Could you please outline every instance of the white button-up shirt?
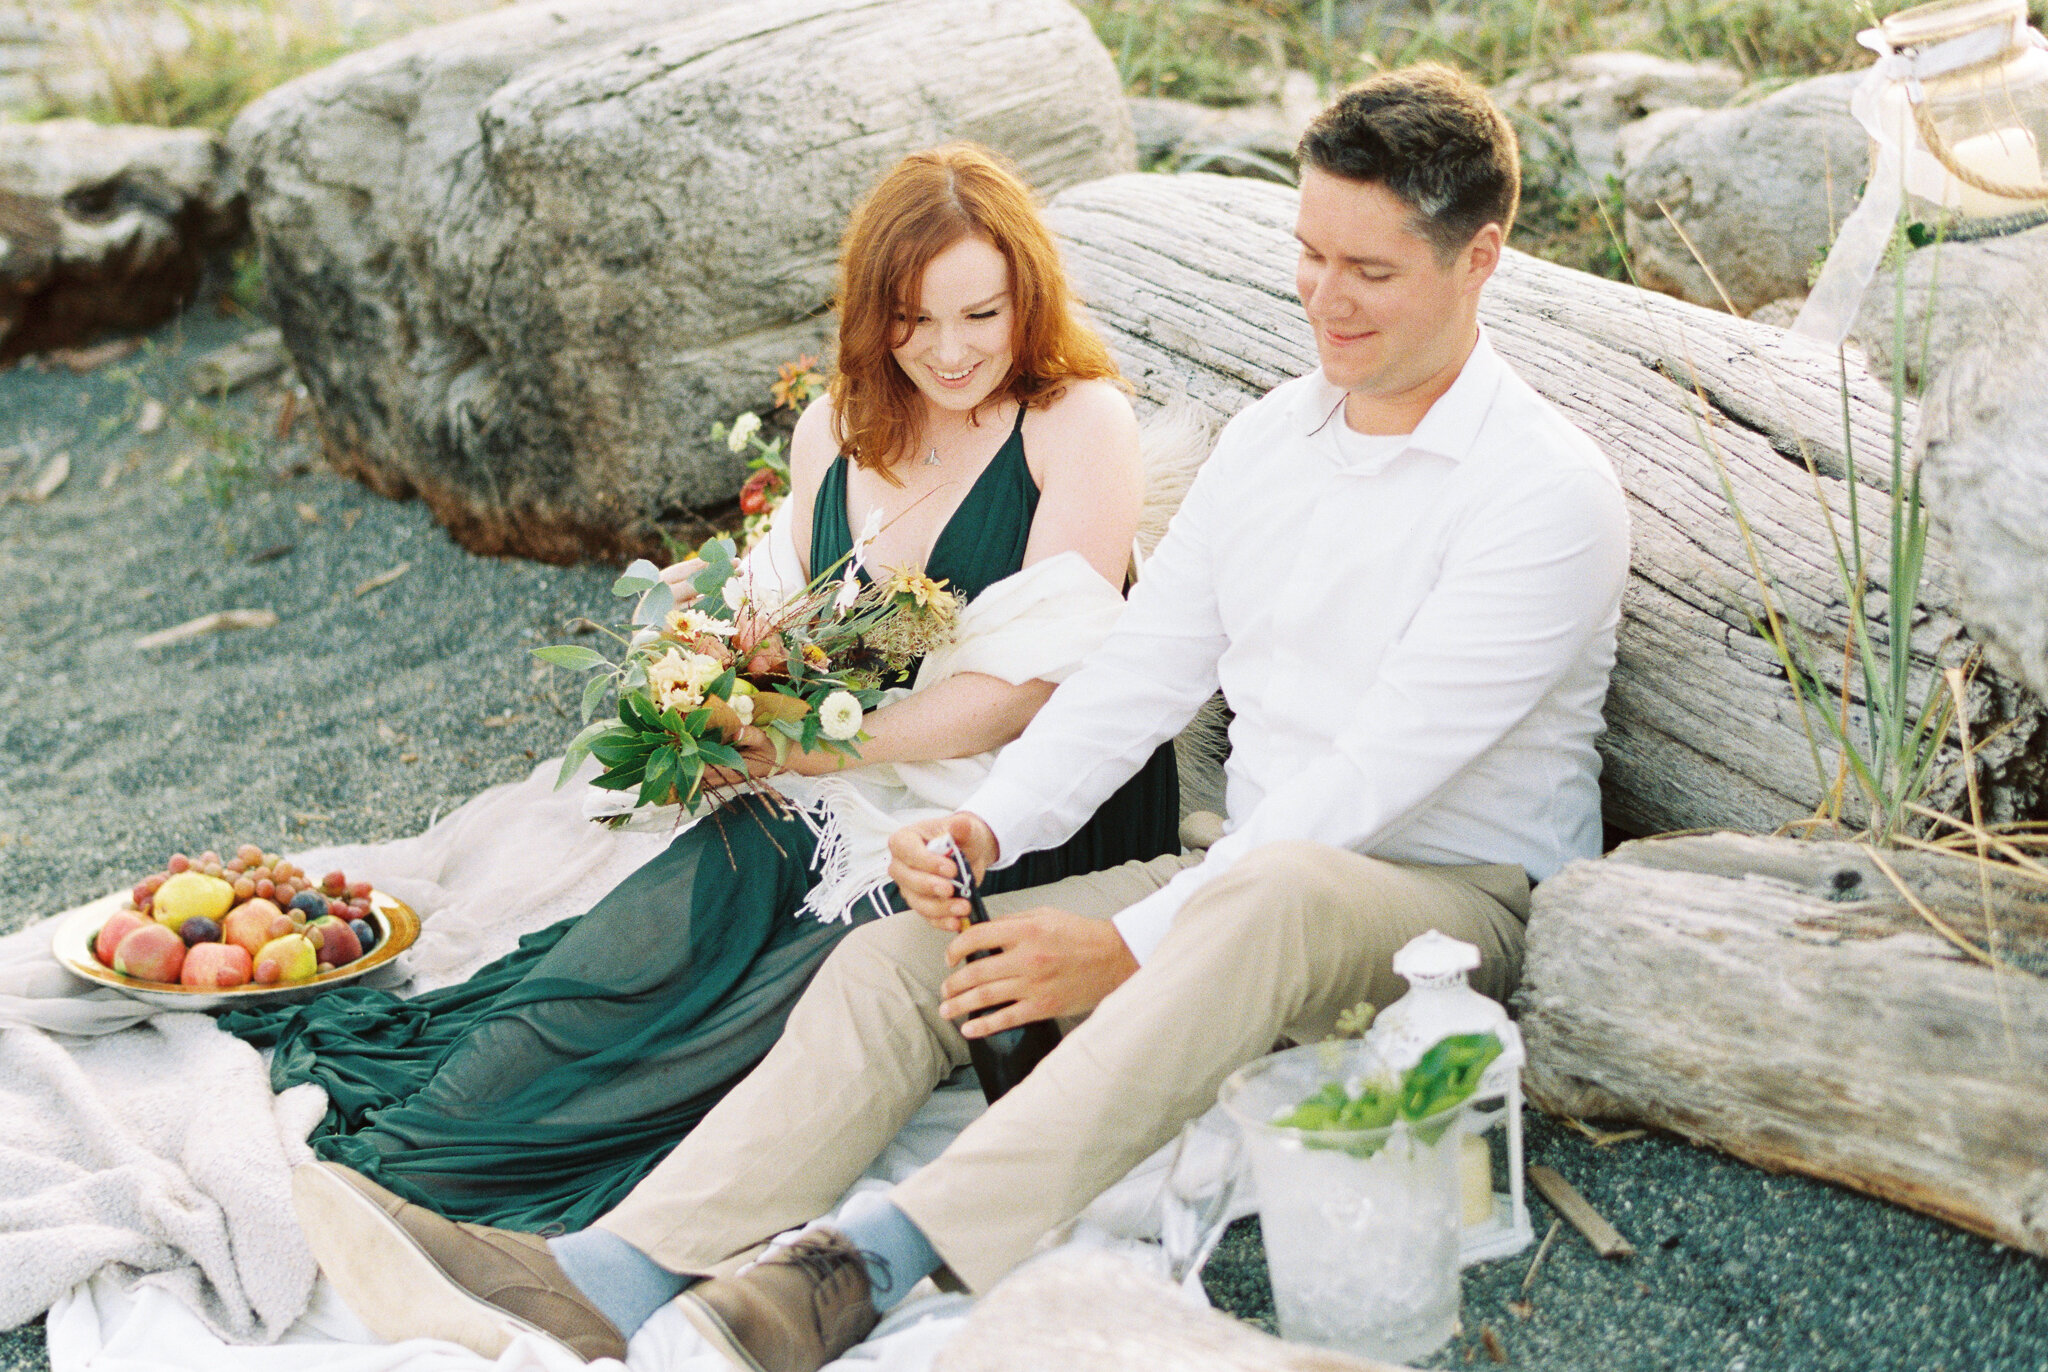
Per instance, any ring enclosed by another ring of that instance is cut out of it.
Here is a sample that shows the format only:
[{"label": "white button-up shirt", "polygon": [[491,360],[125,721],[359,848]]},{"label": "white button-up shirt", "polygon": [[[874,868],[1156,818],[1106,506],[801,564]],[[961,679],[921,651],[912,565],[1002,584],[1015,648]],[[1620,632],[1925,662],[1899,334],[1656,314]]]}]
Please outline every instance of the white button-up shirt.
[{"label": "white button-up shirt", "polygon": [[1226,832],[1201,861],[1116,918],[1121,934],[1140,963],[1149,957],[1188,898],[1254,848],[1275,840],[1306,839],[1374,856],[1435,864],[1511,863],[1539,879],[1601,848],[1598,737],[1629,553],[1624,498],[1610,465],[1589,439],[1499,360],[1483,333],[1458,377],[1402,444],[1383,450],[1341,442],[1343,393],[1317,372],[1282,385],[1241,413],[1224,429],[1106,642],[1059,688],[965,806],[993,828],[1003,865],[1063,841],[1220,687],[1234,713],[1226,764]]}]

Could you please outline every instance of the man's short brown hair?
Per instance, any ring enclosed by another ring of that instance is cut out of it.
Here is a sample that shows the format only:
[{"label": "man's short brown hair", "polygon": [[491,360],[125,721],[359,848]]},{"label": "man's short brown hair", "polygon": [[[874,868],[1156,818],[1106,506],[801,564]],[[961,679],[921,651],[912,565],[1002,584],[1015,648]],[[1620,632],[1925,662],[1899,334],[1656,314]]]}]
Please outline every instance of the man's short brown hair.
[{"label": "man's short brown hair", "polygon": [[1431,242],[1440,261],[1446,263],[1487,223],[1499,223],[1504,236],[1511,227],[1519,199],[1518,143],[1512,127],[1480,86],[1445,65],[1424,63],[1373,76],[1345,91],[1309,125],[1296,150],[1301,164],[1347,180],[1380,184],[1414,210],[1414,231]]}]

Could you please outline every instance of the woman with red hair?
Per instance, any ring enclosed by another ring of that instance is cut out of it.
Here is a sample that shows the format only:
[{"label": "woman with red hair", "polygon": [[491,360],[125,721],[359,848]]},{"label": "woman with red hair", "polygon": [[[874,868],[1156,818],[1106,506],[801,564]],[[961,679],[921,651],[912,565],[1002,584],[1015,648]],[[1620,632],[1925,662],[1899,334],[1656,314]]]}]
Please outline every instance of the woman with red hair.
[{"label": "woman with red hair", "polygon": [[[780,762],[754,733],[741,740],[754,779],[705,820],[689,827],[588,911],[542,930],[464,982],[402,1001],[377,991],[338,988],[295,1010],[228,1015],[222,1025],[275,1049],[274,1086],[317,1080],[329,1091],[330,1113],[313,1138],[316,1151],[450,1217],[512,1228],[581,1227],[611,1206],[767,1052],[815,968],[848,929],[887,910],[872,887],[819,906],[846,847],[820,819],[769,789],[840,770],[838,754],[792,752]],[[801,416],[790,446],[792,492],[768,538],[811,574],[841,565],[864,529],[863,567],[921,569],[973,603],[989,586],[1055,571],[1115,606],[1142,505],[1137,425],[1107,349],[1079,320],[1052,240],[1025,185],[983,148],[956,143],[904,158],[856,210],[842,245],[837,366],[828,394]],[[962,670],[904,693],[867,716],[858,769],[979,758],[1016,737],[1051,693],[1052,683]],[[990,875],[988,891],[1015,889],[1176,851],[1177,791],[1170,747],[1166,747],[1067,844]],[[664,573],[681,588],[694,564]]]}]

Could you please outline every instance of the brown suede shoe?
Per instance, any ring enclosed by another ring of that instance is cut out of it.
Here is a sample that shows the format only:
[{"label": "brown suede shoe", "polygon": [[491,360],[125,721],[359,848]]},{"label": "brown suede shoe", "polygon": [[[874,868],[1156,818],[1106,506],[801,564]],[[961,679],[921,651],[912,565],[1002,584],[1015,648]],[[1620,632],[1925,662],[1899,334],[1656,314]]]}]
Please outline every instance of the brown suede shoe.
[{"label": "brown suede shoe", "polygon": [[329,1276],[353,1314],[389,1342],[416,1337],[444,1339],[493,1360],[521,1333],[539,1334],[585,1359],[626,1357],[626,1339],[563,1273],[539,1236],[454,1222],[399,1197],[346,1167],[318,1161],[293,1170],[294,1206],[321,1269]]},{"label": "brown suede shoe", "polygon": [[786,1247],[778,1248],[733,1277],[701,1282],[679,1297],[685,1315],[713,1346],[746,1372],[814,1372],[861,1341],[880,1319],[872,1303],[866,1265],[851,1241],[834,1230],[815,1228]]}]

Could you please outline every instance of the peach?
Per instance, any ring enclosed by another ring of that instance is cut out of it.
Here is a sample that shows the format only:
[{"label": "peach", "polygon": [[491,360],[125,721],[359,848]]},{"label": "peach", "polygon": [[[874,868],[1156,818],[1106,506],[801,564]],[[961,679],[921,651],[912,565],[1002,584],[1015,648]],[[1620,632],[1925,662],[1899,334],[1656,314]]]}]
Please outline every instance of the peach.
[{"label": "peach", "polygon": [[[255,958],[264,945],[283,933],[290,932],[290,921],[274,902],[258,897],[241,904],[230,911],[222,922],[222,942],[239,946]],[[288,926],[281,931],[276,927],[281,919]]]},{"label": "peach", "polygon": [[291,984],[309,980],[319,972],[316,950],[304,934],[289,933],[265,943],[254,957],[254,979],[261,984]]},{"label": "peach", "polygon": [[101,928],[94,941],[93,952],[98,961],[109,967],[113,966],[115,953],[123,937],[134,930],[152,922],[146,917],[133,910],[121,910],[112,915]]},{"label": "peach", "polygon": [[181,984],[192,988],[223,990],[244,985],[251,980],[253,964],[250,954],[240,946],[224,943],[202,943],[191,948],[186,955],[180,977]]},{"label": "peach", "polygon": [[113,966],[122,975],[150,981],[174,983],[178,981],[186,953],[182,938],[168,926],[152,923],[136,928],[123,937],[116,949]]},{"label": "peach", "polygon": [[361,956],[363,951],[359,939],[348,923],[333,916],[323,916],[310,922],[306,930],[309,940],[318,934],[317,956],[321,964],[332,966],[341,966],[352,962]]}]

